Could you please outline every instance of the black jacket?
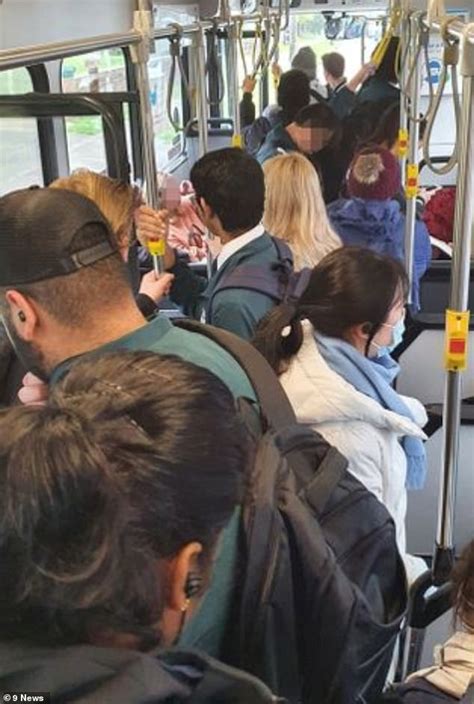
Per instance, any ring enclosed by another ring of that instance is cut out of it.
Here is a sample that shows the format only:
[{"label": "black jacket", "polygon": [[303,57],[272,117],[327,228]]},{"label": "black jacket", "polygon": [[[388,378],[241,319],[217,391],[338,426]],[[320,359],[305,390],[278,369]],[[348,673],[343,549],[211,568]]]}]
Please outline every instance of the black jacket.
[{"label": "black jacket", "polygon": [[278,701],[262,683],[251,676],[196,653],[173,650],[155,655],[144,654],[127,650],[80,646],[49,648],[2,642],[0,646],[0,692],[4,695],[8,693],[49,693],[51,704],[179,704],[191,702],[195,704],[268,704]]}]

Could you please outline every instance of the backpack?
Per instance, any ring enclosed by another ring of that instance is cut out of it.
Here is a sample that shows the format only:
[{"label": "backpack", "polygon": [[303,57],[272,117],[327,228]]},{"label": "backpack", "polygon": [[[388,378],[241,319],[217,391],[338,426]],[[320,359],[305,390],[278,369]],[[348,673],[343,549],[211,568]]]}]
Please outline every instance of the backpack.
[{"label": "backpack", "polygon": [[252,346],[228,332],[183,319],[177,326],[202,334],[218,343],[238,361],[254,386],[261,411],[259,424],[246,423],[257,438],[255,458],[249,479],[250,491],[243,508],[239,585],[227,638],[226,661],[261,678],[274,691],[292,703],[325,704],[346,704],[366,702],[379,695],[384,685],[407,604],[406,575],[397,549],[394,523],[383,504],[347,471],[347,460],[316,432],[297,422],[289,401],[272,369]]},{"label": "backpack", "polygon": [[206,320],[212,320],[212,307],[215,296],[222,291],[230,289],[243,289],[256,292],[267,296],[273,300],[275,305],[291,298],[298,298],[303,292],[307,285],[311,269],[304,269],[298,272],[293,271],[293,257],[290,249],[286,243],[280,239],[272,236],[271,241],[277,253],[278,261],[261,264],[243,264],[223,274],[208,299],[206,305]]}]

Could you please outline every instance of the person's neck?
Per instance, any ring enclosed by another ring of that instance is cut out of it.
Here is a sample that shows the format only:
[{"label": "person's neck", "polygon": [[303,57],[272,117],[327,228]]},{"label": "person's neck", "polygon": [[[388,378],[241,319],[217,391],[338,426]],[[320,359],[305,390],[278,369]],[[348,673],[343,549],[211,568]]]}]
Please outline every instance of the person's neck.
[{"label": "person's neck", "polygon": [[250,230],[241,230],[236,232],[230,233],[222,231],[219,235],[220,238],[223,246],[228,243],[232,241],[245,234]]},{"label": "person's neck", "polygon": [[93,324],[82,327],[59,329],[48,335],[48,346],[51,353],[46,352],[46,356],[50,362],[48,366],[52,369],[68,359],[88,353],[101,347],[137,330],[146,325],[146,320],[134,303],[124,310],[109,311],[109,315],[96,318]]},{"label": "person's neck", "polygon": [[330,87],[334,90],[338,88],[339,86],[345,82],[345,77],[340,77],[342,78],[330,78],[329,83]]}]

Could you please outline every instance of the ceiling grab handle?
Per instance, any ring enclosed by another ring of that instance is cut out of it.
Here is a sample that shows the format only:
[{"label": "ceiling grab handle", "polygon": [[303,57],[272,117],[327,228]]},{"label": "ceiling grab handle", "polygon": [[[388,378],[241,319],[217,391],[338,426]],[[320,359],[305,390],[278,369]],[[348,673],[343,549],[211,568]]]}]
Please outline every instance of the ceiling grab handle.
[{"label": "ceiling grab handle", "polygon": [[[444,42],[443,65],[437,90],[434,99],[433,108],[428,116],[426,129],[423,141],[423,157],[428,168],[437,175],[444,175],[452,171],[458,163],[459,149],[461,104],[459,90],[457,69],[459,61],[459,39],[449,36],[449,26],[457,18],[445,18],[441,25],[441,34]],[[454,112],[456,135],[452,153],[447,163],[441,167],[435,167],[430,150],[430,144],[434,126],[449,78],[451,78],[452,92],[452,99]]]}]

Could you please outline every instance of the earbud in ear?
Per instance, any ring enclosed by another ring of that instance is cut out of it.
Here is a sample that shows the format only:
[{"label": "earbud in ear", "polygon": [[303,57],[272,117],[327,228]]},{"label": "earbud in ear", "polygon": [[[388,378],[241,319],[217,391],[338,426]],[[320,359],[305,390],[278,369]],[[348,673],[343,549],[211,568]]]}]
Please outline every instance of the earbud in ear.
[{"label": "earbud in ear", "polygon": [[21,322],[26,322],[26,316],[24,312],[19,310],[18,317]]},{"label": "earbud in ear", "polygon": [[197,595],[201,591],[203,583],[203,579],[199,574],[194,572],[190,572],[187,577],[184,590],[186,598],[190,599]]},{"label": "earbud in ear", "polygon": [[364,334],[370,335],[373,326],[369,323],[365,323],[362,327],[362,330]]}]

